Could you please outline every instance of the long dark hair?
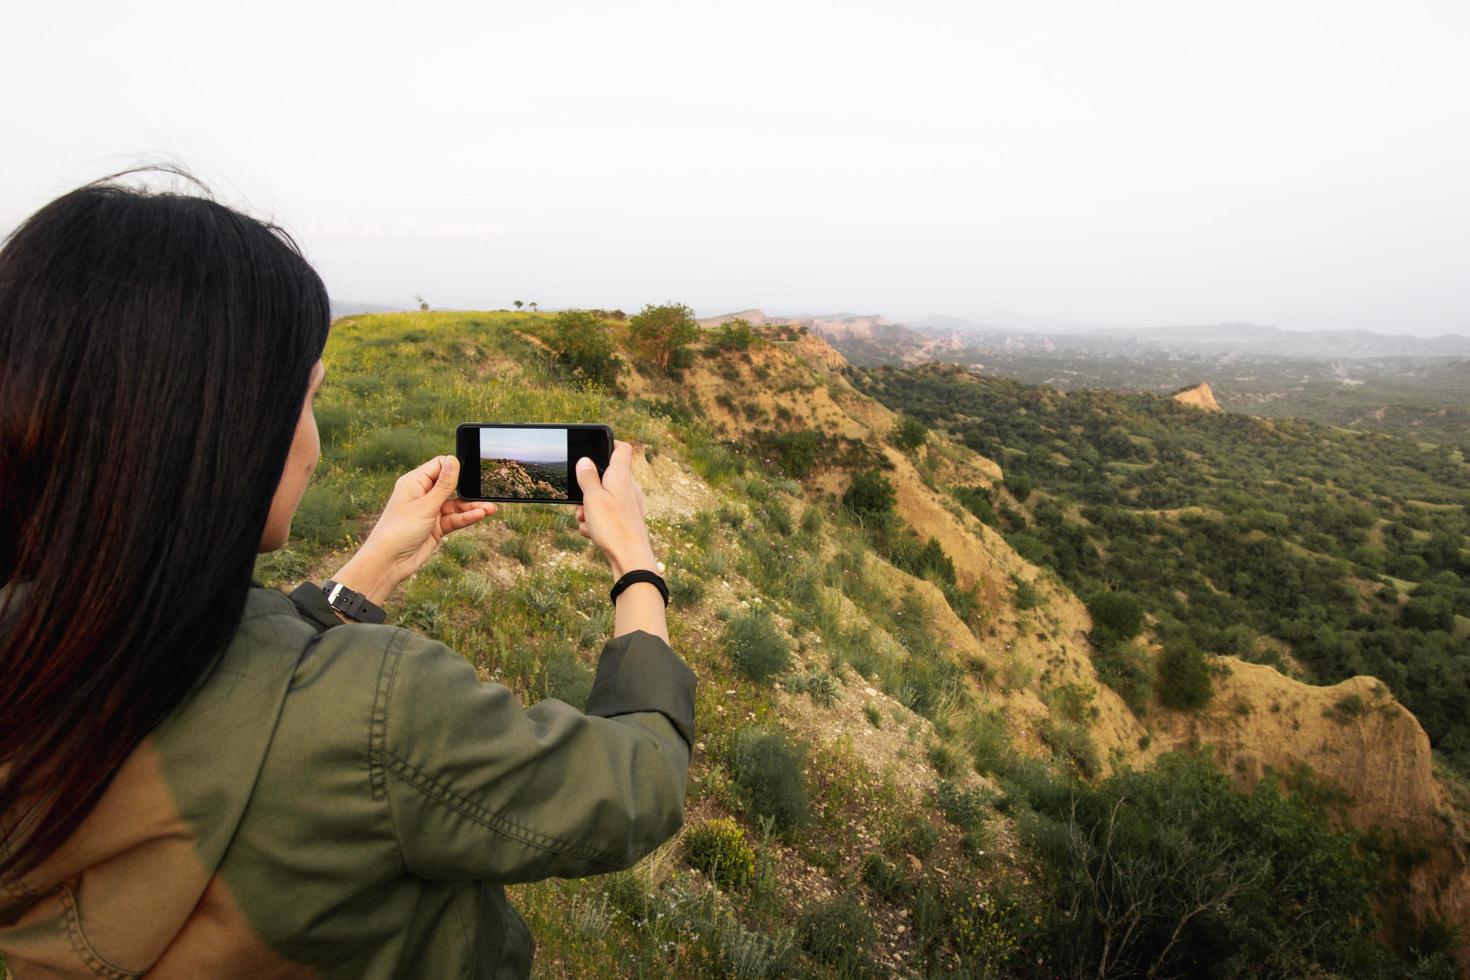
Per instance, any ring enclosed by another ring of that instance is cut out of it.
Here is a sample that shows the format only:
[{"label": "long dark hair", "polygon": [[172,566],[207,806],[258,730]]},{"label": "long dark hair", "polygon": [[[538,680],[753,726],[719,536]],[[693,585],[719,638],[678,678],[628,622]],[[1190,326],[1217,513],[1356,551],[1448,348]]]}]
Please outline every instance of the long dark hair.
[{"label": "long dark hair", "polygon": [[18,227],[0,250],[0,583],[24,584],[23,599],[6,602],[10,623],[0,636],[0,833],[0,869],[20,874],[42,861],[78,828],[131,750],[205,677],[239,623],[273,496],[287,458],[315,362],[324,346],[331,316],[324,284],[285,232],[196,193],[153,192],[119,183],[120,174],[80,188],[48,204]]}]

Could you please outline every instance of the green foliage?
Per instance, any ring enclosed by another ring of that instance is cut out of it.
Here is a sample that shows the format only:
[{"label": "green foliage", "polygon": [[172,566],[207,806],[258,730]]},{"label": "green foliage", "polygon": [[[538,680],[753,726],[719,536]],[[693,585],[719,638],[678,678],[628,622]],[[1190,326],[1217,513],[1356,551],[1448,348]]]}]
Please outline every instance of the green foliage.
[{"label": "green foliage", "polygon": [[1135,716],[1144,717],[1155,684],[1154,666],[1146,652],[1133,643],[1118,643],[1100,649],[1093,655],[1093,663],[1099,680],[1119,694]]},{"label": "green foliage", "polygon": [[1196,711],[1204,707],[1209,701],[1213,692],[1209,666],[1203,654],[1196,648],[1186,643],[1167,647],[1159,658],[1156,685],[1157,693],[1161,702],[1168,707],[1180,710]]},{"label": "green foliage", "polygon": [[568,310],[557,314],[546,341],[559,361],[575,376],[605,387],[614,386],[622,360],[616,356],[616,347],[601,318],[594,311]]},{"label": "green foliage", "polygon": [[929,430],[920,419],[904,413],[895,424],[890,434],[890,442],[898,449],[905,452],[914,452],[923,446],[928,438]]},{"label": "green foliage", "polygon": [[724,643],[727,652],[735,666],[747,677],[763,684],[774,675],[785,671],[790,667],[791,653],[789,641],[779,630],[770,614],[762,608],[756,608],[731,620],[725,628]]},{"label": "green foliage", "polygon": [[849,892],[808,907],[797,919],[797,932],[801,948],[820,963],[832,968],[842,977],[865,973],[869,967],[869,950],[877,938],[876,928],[867,912]]},{"label": "green foliage", "polygon": [[834,440],[826,433],[805,429],[797,429],[789,431],[762,432],[754,437],[757,449],[776,463],[783,473],[795,479],[804,479],[815,469],[830,459],[835,449]]},{"label": "green foliage", "polygon": [[756,855],[739,825],[729,818],[716,818],[704,822],[689,831],[684,838],[686,858],[691,866],[701,871],[722,887],[739,890],[747,887],[755,874]]},{"label": "green foliage", "polygon": [[699,328],[694,319],[692,309],[684,304],[669,303],[662,305],[646,305],[640,313],[629,319],[630,342],[635,352],[643,359],[663,371],[668,371],[679,353],[699,335]]},{"label": "green foliage", "polygon": [[1130,640],[1141,631],[1144,620],[1143,607],[1136,597],[1130,593],[1118,591],[1109,591],[1094,594],[1086,604],[1093,621],[1092,640],[1100,647],[1112,646],[1120,642]]},{"label": "green foliage", "polygon": [[1054,973],[1097,976],[1210,975],[1378,975],[1388,954],[1370,940],[1375,867],[1357,852],[1354,834],[1339,831],[1323,811],[1265,779],[1248,795],[1238,794],[1206,758],[1170,755],[1146,772],[1124,771],[1094,788],[1080,786],[1066,794],[1035,797],[1041,819],[1027,824],[1029,840],[1049,874],[1055,903],[1046,924],[1044,948]]},{"label": "green foliage", "polygon": [[980,486],[957,486],[951,491],[957,500],[986,525],[994,527],[998,525],[999,519],[994,508],[992,494],[988,487]]},{"label": "green foliage", "polygon": [[936,791],[936,803],[946,819],[963,830],[974,830],[984,825],[996,797],[989,791],[980,787],[964,788],[948,780],[941,780]]},{"label": "green foliage", "polygon": [[340,541],[348,531],[347,518],[354,510],[347,495],[330,484],[322,483],[311,483],[307,488],[292,520],[291,529],[293,536],[318,544],[330,544]]},{"label": "green foliage", "polygon": [[842,499],[842,506],[860,519],[884,519],[892,512],[896,503],[896,493],[891,483],[885,475],[875,470],[867,470],[855,474]]},{"label": "green foliage", "polygon": [[445,443],[453,434],[432,434],[413,426],[394,426],[370,431],[359,438],[349,451],[348,457],[352,465],[363,470],[386,472],[408,472],[446,449]]},{"label": "green foliage", "polygon": [[837,679],[830,673],[821,671],[814,671],[792,678],[786,682],[787,689],[794,693],[806,693],[817,706],[829,708],[836,704],[839,696],[839,687]]},{"label": "green foliage", "polygon": [[[1063,391],[936,365],[910,369],[852,370],[851,379],[895,411],[923,417],[1004,466],[1010,495],[1025,502],[1023,511],[992,500],[1008,539],[1022,556],[1053,569],[1076,594],[1090,596],[1122,587],[1136,598],[1158,630],[1173,628],[1201,650],[1281,665],[1277,650],[1286,650],[1313,683],[1330,683],[1363,673],[1378,677],[1419,719],[1439,755],[1470,773],[1470,658],[1464,657],[1464,617],[1470,616],[1470,573],[1465,556],[1470,527],[1470,454],[1423,443],[1426,431],[1453,431],[1452,415],[1395,424],[1414,438],[1346,431],[1293,418],[1262,419],[1183,408],[1165,397],[1097,390]],[[1371,417],[1359,407],[1343,422]],[[1455,439],[1468,450],[1462,424]],[[1364,601],[1370,585],[1378,598]]]},{"label": "green foliage", "polygon": [[712,334],[712,344],[716,350],[722,352],[743,352],[752,347],[759,339],[749,322],[741,317],[724,322]]},{"label": "green foliage", "polygon": [[1022,578],[1013,572],[1011,576],[1014,593],[1014,603],[1017,610],[1024,611],[1036,608],[1041,602],[1040,596],[1034,585],[1029,581]]},{"label": "green foliage", "polygon": [[902,901],[909,893],[909,883],[895,864],[887,860],[881,854],[869,853],[864,856],[860,863],[860,876],[864,884],[882,897],[892,902]]},{"label": "green foliage", "polygon": [[803,826],[809,819],[806,781],[803,771],[805,751],[782,733],[754,727],[737,730],[731,742],[729,762],[736,783],[743,793],[751,813],[758,817],[770,817],[779,831],[789,833]]}]

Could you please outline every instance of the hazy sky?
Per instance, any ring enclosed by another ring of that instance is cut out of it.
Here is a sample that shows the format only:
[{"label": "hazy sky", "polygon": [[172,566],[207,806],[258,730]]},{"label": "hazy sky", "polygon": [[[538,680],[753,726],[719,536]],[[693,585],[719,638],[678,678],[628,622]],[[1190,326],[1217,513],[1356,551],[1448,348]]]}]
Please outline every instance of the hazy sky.
[{"label": "hazy sky", "polygon": [[566,428],[511,428],[507,429],[481,428],[480,433],[480,458],[485,459],[516,459],[527,462],[562,462],[567,460],[568,437]]},{"label": "hazy sky", "polygon": [[904,319],[939,311],[1011,326],[1147,325],[1247,320],[1294,328],[1362,327],[1389,332],[1470,332],[1470,5],[1448,2],[904,2],[434,3],[50,3],[8,3],[0,15],[0,230],[77,183],[146,158],[168,158],[195,168],[224,197],[295,231],[337,300],[407,304],[419,292],[434,306],[501,307],[518,298],[549,308],[685,301],[706,315],[751,306],[784,312],[876,311]]}]

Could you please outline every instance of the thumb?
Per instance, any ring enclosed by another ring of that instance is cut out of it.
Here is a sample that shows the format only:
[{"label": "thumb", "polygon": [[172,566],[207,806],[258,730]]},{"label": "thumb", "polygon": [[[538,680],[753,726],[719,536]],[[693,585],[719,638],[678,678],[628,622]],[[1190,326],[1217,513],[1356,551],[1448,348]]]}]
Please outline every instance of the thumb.
[{"label": "thumb", "polygon": [[440,472],[434,486],[429,495],[438,505],[443,503],[457,488],[460,465],[457,456],[446,456],[441,458]]},{"label": "thumb", "polygon": [[585,456],[578,459],[575,469],[576,477],[583,494],[584,499],[602,488],[600,480],[594,463],[590,458]]}]

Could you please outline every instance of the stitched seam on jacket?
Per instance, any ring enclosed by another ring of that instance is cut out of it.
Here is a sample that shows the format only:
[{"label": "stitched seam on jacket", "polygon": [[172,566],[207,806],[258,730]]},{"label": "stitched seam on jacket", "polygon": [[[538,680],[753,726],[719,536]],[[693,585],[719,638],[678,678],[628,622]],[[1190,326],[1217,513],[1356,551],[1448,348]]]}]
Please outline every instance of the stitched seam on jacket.
[{"label": "stitched seam on jacket", "polygon": [[383,759],[386,752],[388,717],[391,696],[397,670],[402,658],[402,653],[410,634],[404,630],[393,634],[387,646],[384,662],[380,670],[374,706],[370,723],[368,751],[371,797],[377,801],[386,798],[386,778]]},{"label": "stitched seam on jacket", "polygon": [[100,956],[86,938],[82,930],[79,911],[73,890],[69,885],[63,884],[58,887],[60,901],[66,910],[68,938],[73,950],[94,975],[106,977],[110,980],[128,980],[142,975],[123,970],[109,963]]},{"label": "stitched seam on jacket", "polygon": [[537,832],[505,817],[495,814],[455,792],[390,751],[385,753],[389,763],[388,770],[419,790],[424,796],[453,810],[492,831],[552,854],[562,853],[585,858],[614,868],[618,862],[608,853]]}]

